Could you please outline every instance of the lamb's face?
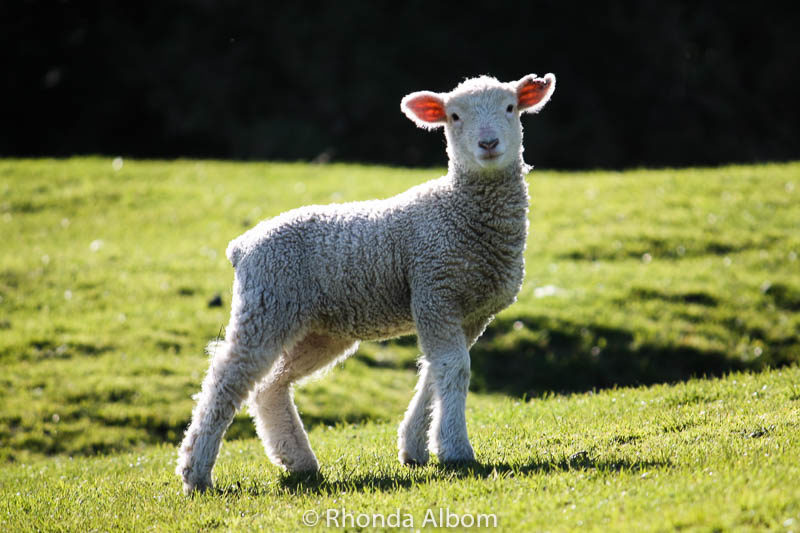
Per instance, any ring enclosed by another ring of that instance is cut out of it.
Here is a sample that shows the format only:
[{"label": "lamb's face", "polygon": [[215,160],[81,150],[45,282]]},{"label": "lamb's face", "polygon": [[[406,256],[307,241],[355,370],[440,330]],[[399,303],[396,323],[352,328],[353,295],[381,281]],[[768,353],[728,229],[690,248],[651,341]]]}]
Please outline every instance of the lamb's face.
[{"label": "lamb's face", "polygon": [[548,74],[541,78],[534,75],[529,75],[516,82],[502,83],[491,77],[481,77],[467,80],[450,92],[441,94],[425,91],[409,94],[401,101],[401,110],[420,127],[430,129],[444,126],[448,145],[447,151],[452,163],[459,168],[475,171],[488,171],[508,166],[522,156],[522,128],[519,114],[527,112],[538,112],[549,99],[555,87],[555,75]]},{"label": "lamb's face", "polygon": [[521,153],[522,131],[516,93],[512,88],[499,86],[472,92],[455,92],[445,102],[446,116],[445,131],[450,159],[460,167],[477,171],[503,168],[514,162]]}]

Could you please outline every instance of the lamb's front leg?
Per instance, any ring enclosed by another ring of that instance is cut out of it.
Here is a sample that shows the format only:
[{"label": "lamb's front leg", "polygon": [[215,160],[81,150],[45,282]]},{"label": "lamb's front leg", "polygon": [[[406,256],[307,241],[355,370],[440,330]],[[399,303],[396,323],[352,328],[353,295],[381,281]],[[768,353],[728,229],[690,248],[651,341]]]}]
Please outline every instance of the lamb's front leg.
[{"label": "lamb's front leg", "polygon": [[428,362],[423,358],[420,362],[419,377],[414,397],[410,403],[398,432],[398,439],[399,459],[401,463],[411,465],[425,465],[429,459],[428,444],[427,440],[432,417],[432,406],[434,385]]},{"label": "lamb's front leg", "polygon": [[465,412],[466,400],[470,376],[470,361],[464,331],[460,328],[444,328],[440,327],[425,328],[420,332],[420,343],[430,362],[429,370],[433,383],[433,415],[429,435],[430,449],[436,452],[441,462],[448,463],[474,461],[475,457],[467,435]]}]

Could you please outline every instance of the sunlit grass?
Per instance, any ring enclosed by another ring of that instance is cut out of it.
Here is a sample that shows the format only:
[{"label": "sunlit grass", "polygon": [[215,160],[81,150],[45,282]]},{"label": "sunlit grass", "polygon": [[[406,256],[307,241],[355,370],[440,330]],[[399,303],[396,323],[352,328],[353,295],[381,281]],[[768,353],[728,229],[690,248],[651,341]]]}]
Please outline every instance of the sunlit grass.
[{"label": "sunlit grass", "polygon": [[336,513],[367,514],[370,526],[398,511],[412,520],[414,528],[421,529],[430,511],[438,518],[440,509],[462,516],[494,515],[499,531],[568,531],[573,529],[659,531],[687,528],[703,530],[793,530],[800,521],[800,494],[795,483],[800,473],[800,368],[756,374],[734,374],[720,380],[693,380],[679,385],[619,389],[522,401],[498,395],[471,395],[468,402],[468,424],[479,464],[448,469],[435,462],[420,468],[402,467],[395,458],[395,424],[366,422],[358,425],[316,426],[309,435],[323,467],[319,476],[290,476],[269,464],[257,439],[238,440],[225,443],[216,466],[216,490],[194,498],[185,498],[173,469],[176,448],[170,445],[146,446],[129,453],[92,458],[58,456],[5,466],[0,473],[0,523],[9,531],[52,529],[79,530],[241,530],[302,531],[304,514],[318,518],[320,528],[337,530]]}]

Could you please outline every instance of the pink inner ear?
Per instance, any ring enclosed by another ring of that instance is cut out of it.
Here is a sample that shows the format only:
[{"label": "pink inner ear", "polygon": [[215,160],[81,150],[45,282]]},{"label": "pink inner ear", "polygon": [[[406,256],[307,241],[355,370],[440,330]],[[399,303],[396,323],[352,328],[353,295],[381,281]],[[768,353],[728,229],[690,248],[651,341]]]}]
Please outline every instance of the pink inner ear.
[{"label": "pink inner ear", "polygon": [[540,102],[547,94],[552,80],[547,80],[539,78],[526,80],[517,90],[518,100],[518,105],[520,109],[523,109],[534,106]]},{"label": "pink inner ear", "polygon": [[427,122],[439,122],[445,120],[446,116],[443,102],[434,96],[430,95],[421,95],[408,101],[406,105],[420,120]]}]

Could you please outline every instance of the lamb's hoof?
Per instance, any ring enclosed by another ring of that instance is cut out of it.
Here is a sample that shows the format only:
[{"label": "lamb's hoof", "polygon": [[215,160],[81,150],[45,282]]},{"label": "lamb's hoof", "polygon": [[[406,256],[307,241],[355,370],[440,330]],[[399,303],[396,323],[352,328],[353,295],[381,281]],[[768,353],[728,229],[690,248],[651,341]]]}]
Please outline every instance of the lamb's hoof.
[{"label": "lamb's hoof", "polygon": [[183,479],[183,488],[185,496],[192,496],[196,494],[201,494],[213,488],[213,484],[210,477],[196,481],[189,479],[186,475]]},{"label": "lamb's hoof", "polygon": [[182,454],[179,460],[179,464],[176,468],[175,473],[182,479],[184,494],[188,496],[198,493],[202,493],[213,488],[213,484],[210,470],[203,474],[193,467],[192,463],[190,458]]},{"label": "lamb's hoof", "polygon": [[475,462],[475,455],[473,450],[470,445],[468,445],[452,450],[442,451],[438,454],[439,462],[445,465],[452,466],[458,466],[470,464]]},{"label": "lamb's hoof", "polygon": [[287,458],[282,459],[279,464],[285,468],[289,472],[293,474],[314,474],[319,472],[320,467],[316,458],[312,456],[292,460]]},{"label": "lamb's hoof", "polygon": [[398,456],[400,463],[404,465],[412,467],[423,466],[427,464],[429,459],[428,453],[424,453],[420,452],[413,454],[406,450],[400,450]]},{"label": "lamb's hoof", "polygon": [[469,459],[465,458],[461,458],[459,459],[440,459],[440,463],[443,467],[448,469],[453,468],[457,469],[463,467],[467,467],[478,463],[474,458]]}]

